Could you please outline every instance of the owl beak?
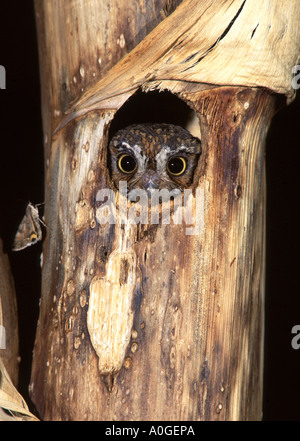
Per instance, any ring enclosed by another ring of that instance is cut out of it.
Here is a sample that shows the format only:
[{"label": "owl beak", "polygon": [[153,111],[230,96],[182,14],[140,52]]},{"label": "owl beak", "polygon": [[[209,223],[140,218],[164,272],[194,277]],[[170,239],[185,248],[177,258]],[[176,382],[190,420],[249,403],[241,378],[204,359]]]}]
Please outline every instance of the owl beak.
[{"label": "owl beak", "polygon": [[150,195],[151,197],[151,192],[156,189],[158,189],[160,184],[161,180],[159,176],[155,171],[151,170],[149,170],[143,175],[142,180],[142,184],[145,190],[147,191],[149,197]]}]

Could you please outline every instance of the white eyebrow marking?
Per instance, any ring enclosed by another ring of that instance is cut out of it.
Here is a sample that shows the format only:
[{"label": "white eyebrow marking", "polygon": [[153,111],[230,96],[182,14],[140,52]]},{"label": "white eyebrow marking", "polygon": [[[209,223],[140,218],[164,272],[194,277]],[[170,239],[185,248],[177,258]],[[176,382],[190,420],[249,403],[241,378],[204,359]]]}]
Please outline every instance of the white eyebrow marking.
[{"label": "white eyebrow marking", "polygon": [[155,157],[155,158],[157,166],[157,171],[158,169],[161,173],[166,174],[165,170],[166,168],[167,159],[169,156],[173,156],[182,151],[188,152],[189,150],[187,146],[181,145],[174,149],[171,149],[171,148],[167,146],[163,146],[160,152],[159,151]]},{"label": "white eyebrow marking", "polygon": [[167,146],[163,146],[160,152],[159,151],[155,157],[155,160],[158,161],[160,160],[160,156],[162,156],[162,159],[166,157],[169,154],[175,155],[179,152],[184,151],[189,152],[190,149],[186,146],[185,145],[181,145],[174,149],[171,149],[171,148]]},{"label": "white eyebrow marking", "polygon": [[[142,149],[136,144],[133,146],[132,146],[128,143],[124,141],[123,140],[121,146],[127,148],[125,149],[129,150],[135,154],[141,154]],[[119,148],[120,150],[120,147]]]},{"label": "white eyebrow marking", "polygon": [[136,144],[132,147],[130,148],[132,149],[134,153],[139,154],[141,154],[141,150],[143,150]]},{"label": "white eyebrow marking", "polygon": [[122,143],[122,147],[124,147],[129,151],[133,153],[138,164],[138,168],[140,172],[141,171],[145,169],[149,158],[148,158],[143,154],[142,153],[142,149],[136,144],[133,146],[124,141]]}]

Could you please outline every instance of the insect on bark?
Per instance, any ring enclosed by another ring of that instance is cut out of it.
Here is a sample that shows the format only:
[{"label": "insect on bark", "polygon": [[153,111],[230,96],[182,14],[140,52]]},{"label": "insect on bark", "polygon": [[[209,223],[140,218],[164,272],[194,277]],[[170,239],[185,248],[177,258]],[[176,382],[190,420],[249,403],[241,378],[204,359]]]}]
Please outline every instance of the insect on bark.
[{"label": "insect on bark", "polygon": [[34,206],[29,202],[26,208],[25,214],[19,226],[16,234],[14,240],[12,250],[15,251],[19,251],[28,247],[35,244],[42,239],[42,232],[41,228],[40,223],[44,224],[40,218],[37,206],[41,204]]}]

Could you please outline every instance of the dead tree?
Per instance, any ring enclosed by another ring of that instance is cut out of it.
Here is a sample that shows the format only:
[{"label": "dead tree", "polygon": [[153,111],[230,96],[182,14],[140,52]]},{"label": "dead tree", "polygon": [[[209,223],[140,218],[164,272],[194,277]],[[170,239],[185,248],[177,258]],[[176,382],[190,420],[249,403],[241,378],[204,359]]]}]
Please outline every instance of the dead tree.
[{"label": "dead tree", "polygon": [[15,288],[8,257],[3,251],[2,239],[0,239],[0,356],[11,379],[14,385],[17,386],[19,374],[19,346],[18,329],[17,306]]},{"label": "dead tree", "polygon": [[[186,0],[175,2],[158,2],[120,1],[35,1],[41,70],[43,120],[45,139],[45,221],[48,227],[43,249],[42,296],[34,353],[30,391],[41,417],[45,419],[156,420],[252,420],[261,418],[263,346],[265,196],[264,147],[266,134],[279,97],[293,98],[292,68],[298,61],[300,4],[295,1],[264,0],[259,6],[247,0],[201,1]],[[188,224],[130,225],[120,223],[101,225],[97,219],[99,189],[113,188],[107,164],[107,145],[113,124],[125,108],[126,119],[133,123],[150,96],[154,96],[153,117],[155,112],[156,91],[166,91],[186,106],[186,116],[192,110],[200,125],[202,152],[194,177],[192,201],[202,200],[194,217],[202,222],[195,234],[187,234]]]}]

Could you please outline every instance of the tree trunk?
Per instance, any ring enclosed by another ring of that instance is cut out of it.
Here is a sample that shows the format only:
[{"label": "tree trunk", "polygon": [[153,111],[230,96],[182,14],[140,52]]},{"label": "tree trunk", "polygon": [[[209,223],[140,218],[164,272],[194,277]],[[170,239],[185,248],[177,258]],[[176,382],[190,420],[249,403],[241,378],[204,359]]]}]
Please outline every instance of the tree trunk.
[{"label": "tree trunk", "polygon": [[[293,97],[286,66],[296,64],[299,45],[293,25],[287,22],[281,39],[276,38],[281,31],[280,2],[264,1],[259,12],[248,1],[200,2],[183,1],[168,18],[167,2],[133,2],[131,10],[124,1],[87,2],[70,0],[66,2],[35,0],[40,53],[46,169],[45,219],[48,227],[43,252],[44,256],[41,307],[35,345],[30,389],[32,398],[42,419],[163,420],[252,420],[261,418],[262,408],[263,317],[264,309],[264,229],[265,201],[264,146],[266,133],[276,106],[276,92]],[[152,117],[161,106],[156,90],[166,90],[177,96],[178,108],[185,102],[182,120],[193,110],[201,132],[202,151],[191,188],[192,220],[184,216],[181,223],[174,223],[178,211],[172,212],[170,224],[130,224],[117,215],[115,223],[102,225],[98,215],[105,206],[120,213],[123,198],[116,191],[116,205],[111,201],[101,206],[99,190],[113,188],[107,164],[107,143],[113,127],[135,119],[149,104],[148,97],[154,96]],[[300,7],[292,0],[285,4],[285,18],[299,19]],[[284,54],[284,64],[274,59],[273,54]]]},{"label": "tree trunk", "polygon": [[17,386],[19,373],[19,347],[18,328],[17,305],[15,289],[10,267],[8,256],[3,252],[2,245],[2,241],[0,238],[0,355],[8,373],[14,385]]}]

